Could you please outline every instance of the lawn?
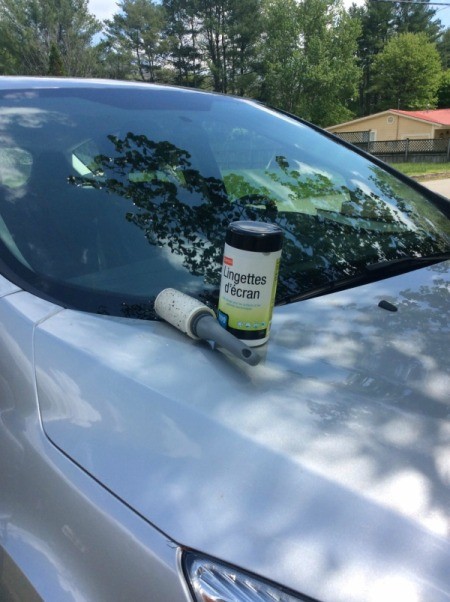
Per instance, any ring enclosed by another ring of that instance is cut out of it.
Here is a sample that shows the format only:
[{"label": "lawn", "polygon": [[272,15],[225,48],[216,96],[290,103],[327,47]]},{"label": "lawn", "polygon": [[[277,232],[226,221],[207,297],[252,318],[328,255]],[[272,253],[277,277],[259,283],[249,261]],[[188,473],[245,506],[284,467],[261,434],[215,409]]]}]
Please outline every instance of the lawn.
[{"label": "lawn", "polygon": [[446,162],[444,163],[398,163],[392,164],[392,167],[411,177],[417,178],[419,180],[424,180],[438,178],[450,178],[450,162]]}]

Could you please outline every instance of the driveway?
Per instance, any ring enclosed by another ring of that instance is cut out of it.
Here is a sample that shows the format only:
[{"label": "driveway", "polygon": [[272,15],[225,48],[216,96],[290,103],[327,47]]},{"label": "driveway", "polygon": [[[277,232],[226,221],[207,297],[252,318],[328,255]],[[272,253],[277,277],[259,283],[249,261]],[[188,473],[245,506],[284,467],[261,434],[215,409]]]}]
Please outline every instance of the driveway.
[{"label": "driveway", "polygon": [[433,191],[438,193],[450,199],[450,178],[445,179],[439,179],[426,181],[422,181],[421,184]]}]

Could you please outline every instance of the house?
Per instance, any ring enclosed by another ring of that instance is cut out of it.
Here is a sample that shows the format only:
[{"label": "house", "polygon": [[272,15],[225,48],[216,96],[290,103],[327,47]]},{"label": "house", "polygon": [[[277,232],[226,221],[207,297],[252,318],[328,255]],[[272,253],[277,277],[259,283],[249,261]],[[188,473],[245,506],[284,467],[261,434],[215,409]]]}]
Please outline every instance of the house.
[{"label": "house", "polygon": [[392,140],[435,139],[450,138],[450,109],[445,109],[414,111],[409,111],[390,109],[385,111],[326,128],[330,132],[340,136],[351,142],[388,141]]}]

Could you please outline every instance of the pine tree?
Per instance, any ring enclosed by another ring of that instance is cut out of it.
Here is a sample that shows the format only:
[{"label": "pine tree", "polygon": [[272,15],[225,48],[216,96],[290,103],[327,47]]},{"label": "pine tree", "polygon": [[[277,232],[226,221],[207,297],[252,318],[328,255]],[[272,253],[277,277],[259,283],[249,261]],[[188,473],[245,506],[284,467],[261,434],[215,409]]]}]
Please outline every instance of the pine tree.
[{"label": "pine tree", "polygon": [[0,38],[2,42],[0,50],[0,63],[7,64],[7,72],[12,74],[35,75],[46,75],[49,68],[49,59],[54,45],[53,58],[58,51],[64,74],[71,76],[86,76],[91,74],[94,67],[95,52],[92,46],[94,37],[101,29],[101,24],[88,12],[87,0],[18,0],[0,0]]},{"label": "pine tree", "polygon": [[64,69],[60,53],[56,44],[52,42],[50,50],[48,74],[52,76],[64,76]]},{"label": "pine tree", "polygon": [[442,32],[438,40],[437,44],[437,48],[441,58],[443,69],[450,69],[450,28],[448,28]]},{"label": "pine tree", "polygon": [[367,0],[365,6],[357,8],[353,7],[350,11],[350,15],[354,18],[359,18],[361,25],[361,34],[358,40],[358,61],[362,71],[362,77],[359,89],[359,101],[358,114],[369,114],[374,112],[377,101],[377,96],[372,87],[372,66],[374,59],[383,48],[393,34],[393,24],[395,16],[395,8],[393,4],[389,2],[375,2]]},{"label": "pine tree", "polygon": [[169,45],[168,60],[175,70],[174,83],[196,87],[200,86],[203,80],[202,54],[200,47],[200,33],[201,23],[198,13],[198,5],[197,0],[163,0],[163,6],[166,13],[167,23],[165,32]]},{"label": "pine tree", "polygon": [[108,51],[123,58],[127,56],[130,62],[129,71],[131,77],[151,82],[160,81],[161,77],[161,71],[164,66],[169,46],[168,42],[164,35],[164,30],[166,26],[166,20],[164,8],[151,0],[123,0],[118,4],[120,12],[115,14],[112,20],[106,21],[106,38]]},{"label": "pine tree", "polygon": [[395,5],[395,12],[393,22],[393,27],[396,33],[422,33],[426,35],[431,42],[436,42],[442,28],[441,22],[436,17],[436,9],[427,4],[410,2],[397,2]]}]

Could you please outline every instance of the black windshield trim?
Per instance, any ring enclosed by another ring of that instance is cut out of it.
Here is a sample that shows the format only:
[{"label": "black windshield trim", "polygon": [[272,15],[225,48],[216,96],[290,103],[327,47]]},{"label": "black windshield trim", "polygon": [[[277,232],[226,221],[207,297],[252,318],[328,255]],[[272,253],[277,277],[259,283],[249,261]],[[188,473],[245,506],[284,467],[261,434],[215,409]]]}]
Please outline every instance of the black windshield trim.
[{"label": "black windshield trim", "polygon": [[[24,266],[0,243],[0,274],[21,289],[35,296],[65,309],[70,309],[97,314],[118,316],[152,320],[157,319],[154,309],[154,299],[156,295],[146,297],[140,296],[133,296],[125,297],[123,294],[109,291],[102,291],[63,282],[32,271]],[[3,259],[6,254],[8,262]]]}]

